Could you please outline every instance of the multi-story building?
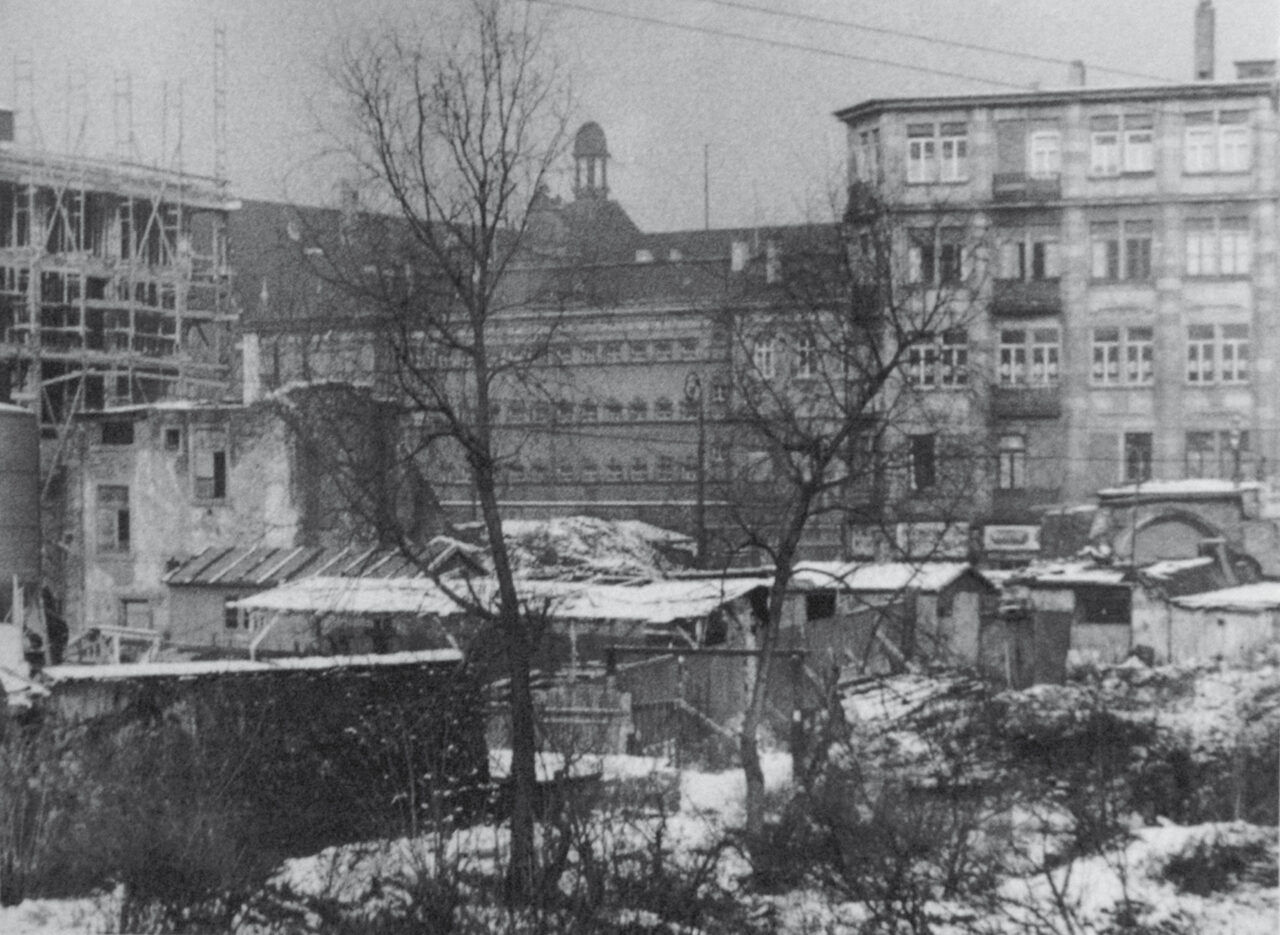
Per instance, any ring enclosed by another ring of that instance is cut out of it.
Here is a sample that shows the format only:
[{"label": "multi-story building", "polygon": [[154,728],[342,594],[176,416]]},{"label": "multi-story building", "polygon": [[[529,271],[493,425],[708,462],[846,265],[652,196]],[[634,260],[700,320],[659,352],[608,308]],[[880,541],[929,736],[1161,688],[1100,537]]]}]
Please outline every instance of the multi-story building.
[{"label": "multi-story building", "polygon": [[1086,87],[1081,83],[1063,90],[871,100],[837,112],[848,132],[851,205],[873,193],[888,205],[903,248],[926,273],[945,268],[948,229],[958,216],[981,234],[975,256],[986,271],[975,313],[946,340],[964,346],[974,395],[965,432],[987,439],[992,458],[990,504],[979,503],[971,519],[1009,537],[1038,520],[1037,506],[1090,499],[1099,488],[1152,479],[1271,477],[1280,454],[1280,331],[1275,326],[1280,268],[1280,130],[1274,62],[1238,62],[1238,80],[1215,82],[1202,2],[1195,82],[1147,87]]},{"label": "multi-story building", "polygon": [[37,412],[48,436],[78,412],[174,397],[221,399],[230,369],[231,278],[226,253],[225,221],[237,204],[218,180],[123,161],[54,153],[15,142],[13,111],[0,111],[0,367],[7,392]]}]

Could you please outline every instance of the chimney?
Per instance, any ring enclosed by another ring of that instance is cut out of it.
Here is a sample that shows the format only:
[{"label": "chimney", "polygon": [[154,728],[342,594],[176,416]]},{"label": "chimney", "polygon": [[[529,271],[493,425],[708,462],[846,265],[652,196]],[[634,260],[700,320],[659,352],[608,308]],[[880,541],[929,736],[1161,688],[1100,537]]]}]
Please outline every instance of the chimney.
[{"label": "chimney", "polygon": [[731,271],[736,272],[742,272],[746,268],[749,257],[749,243],[744,240],[733,240],[731,247]]},{"label": "chimney", "polygon": [[1215,15],[1211,0],[1200,0],[1195,13],[1195,30],[1194,57],[1195,79],[1201,81],[1213,81],[1214,74]]},{"label": "chimney", "polygon": [[14,111],[9,109],[0,108],[0,144],[7,143],[13,143],[15,139],[15,118]]},{"label": "chimney", "polygon": [[1085,87],[1086,83],[1086,74],[1085,63],[1081,59],[1076,59],[1069,64],[1068,87]]}]

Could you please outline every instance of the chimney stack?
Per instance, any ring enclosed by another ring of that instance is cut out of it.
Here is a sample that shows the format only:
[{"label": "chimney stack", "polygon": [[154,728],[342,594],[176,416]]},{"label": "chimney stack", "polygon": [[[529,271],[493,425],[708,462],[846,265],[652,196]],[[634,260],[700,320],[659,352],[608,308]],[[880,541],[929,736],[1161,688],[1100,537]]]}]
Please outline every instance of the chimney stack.
[{"label": "chimney stack", "polygon": [[1194,55],[1195,79],[1199,81],[1213,81],[1214,75],[1215,16],[1211,0],[1200,0],[1195,13],[1195,32]]},{"label": "chimney stack", "polygon": [[1070,63],[1069,70],[1068,85],[1071,87],[1086,87],[1086,70],[1084,60],[1076,59]]}]

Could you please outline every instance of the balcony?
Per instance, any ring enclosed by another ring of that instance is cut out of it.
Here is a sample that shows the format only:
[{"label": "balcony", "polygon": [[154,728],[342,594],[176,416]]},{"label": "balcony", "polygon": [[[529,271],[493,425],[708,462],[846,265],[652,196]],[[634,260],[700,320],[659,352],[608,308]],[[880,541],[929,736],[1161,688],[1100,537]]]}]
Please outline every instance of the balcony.
[{"label": "balcony", "polygon": [[1043,386],[992,386],[991,391],[991,411],[993,419],[1055,419],[1061,416],[1061,387],[1055,384]]},{"label": "balcony", "polygon": [[993,285],[992,314],[1003,317],[1030,317],[1057,314],[1062,311],[1062,301],[1059,280],[1055,278],[1042,280],[996,280]]},{"label": "balcony", "polygon": [[1059,176],[1034,177],[1025,173],[993,173],[992,192],[994,201],[1006,203],[1021,202],[1045,202],[1059,200],[1061,196],[1061,181]]}]

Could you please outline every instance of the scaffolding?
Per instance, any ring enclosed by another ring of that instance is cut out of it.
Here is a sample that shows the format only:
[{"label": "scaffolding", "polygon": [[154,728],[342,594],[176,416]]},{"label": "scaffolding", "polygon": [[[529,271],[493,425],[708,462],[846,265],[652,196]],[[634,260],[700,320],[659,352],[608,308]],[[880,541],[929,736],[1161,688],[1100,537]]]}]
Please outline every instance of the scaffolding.
[{"label": "scaffolding", "polygon": [[218,398],[225,392],[230,350],[230,325],[234,320],[226,239],[227,213],[236,207],[220,180],[118,160],[107,160],[0,144],[0,362],[8,373],[11,396],[38,412],[45,437],[56,436],[76,413],[172,398]]}]

